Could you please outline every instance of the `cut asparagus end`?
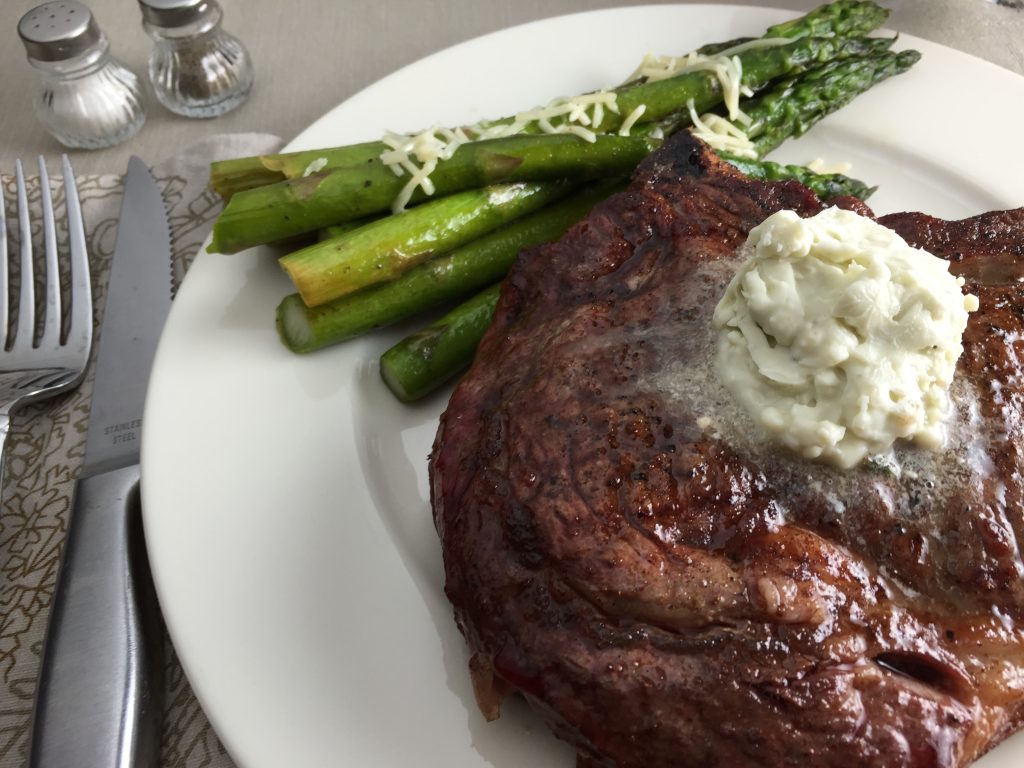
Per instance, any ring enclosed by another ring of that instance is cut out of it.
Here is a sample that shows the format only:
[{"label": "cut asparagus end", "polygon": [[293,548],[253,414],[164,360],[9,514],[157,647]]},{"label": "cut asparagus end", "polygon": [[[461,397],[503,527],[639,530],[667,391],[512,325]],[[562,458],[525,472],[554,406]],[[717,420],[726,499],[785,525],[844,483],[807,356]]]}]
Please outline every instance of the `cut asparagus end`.
[{"label": "cut asparagus end", "polygon": [[309,321],[305,305],[298,294],[290,294],[283,299],[278,306],[276,314],[276,325],[279,336],[283,344],[294,353],[305,353],[317,349],[312,327]]}]

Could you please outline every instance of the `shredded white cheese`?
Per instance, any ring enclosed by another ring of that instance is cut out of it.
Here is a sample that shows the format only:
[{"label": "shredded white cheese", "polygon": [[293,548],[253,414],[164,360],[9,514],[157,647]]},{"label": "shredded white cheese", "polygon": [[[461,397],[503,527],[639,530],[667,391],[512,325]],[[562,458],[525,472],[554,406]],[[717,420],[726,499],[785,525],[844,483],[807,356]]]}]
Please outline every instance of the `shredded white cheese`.
[{"label": "shredded white cheese", "polygon": [[535,124],[543,133],[572,133],[589,142],[596,140],[596,133],[590,129],[599,127],[604,118],[605,109],[618,114],[617,95],[611,91],[603,90],[570,98],[559,97],[545,105],[517,114],[511,123],[481,126],[477,130],[481,139],[504,137],[521,133],[529,124]]},{"label": "shredded white cheese", "polygon": [[780,37],[765,37],[746,41],[721,51],[713,56],[692,51],[683,56],[659,56],[649,52],[645,54],[637,68],[628,80],[644,80],[651,82],[662,80],[686,73],[712,69],[717,66],[717,59],[729,58],[754,48],[769,48],[794,42],[790,38]]},{"label": "shredded white cheese", "polygon": [[687,105],[693,126],[692,134],[703,141],[716,150],[730,153],[738,157],[757,159],[758,155],[752,142],[744,131],[728,120],[711,112],[701,116],[696,113],[693,100],[689,99]]},{"label": "shredded white cheese", "polygon": [[435,188],[430,176],[440,161],[449,159],[459,146],[472,140],[461,128],[453,129],[436,127],[412,135],[387,132],[381,140],[392,149],[381,154],[380,158],[398,177],[408,173],[410,177],[392,204],[392,211],[396,213],[404,210],[416,188],[421,188],[426,195],[433,195]]},{"label": "shredded white cheese", "polygon": [[692,71],[699,71],[713,69],[719,66],[728,66],[725,61],[739,54],[752,49],[785,45],[794,42],[790,38],[757,38],[726,49],[713,56],[702,54],[694,51],[680,57],[675,57],[646,53],[636,71],[626,81],[641,79],[651,82],[669,78]]},{"label": "shredded white cheese", "polygon": [[834,163],[827,163],[823,158],[819,157],[806,164],[806,167],[814,173],[825,174],[848,174],[852,169],[852,163],[843,161]]},{"label": "shredded white cheese", "polygon": [[742,63],[737,54],[753,48],[770,47],[784,45],[793,41],[786,38],[759,38],[729,48],[713,56],[692,52],[682,57],[656,56],[648,53],[630,79],[642,78],[649,83],[693,72],[704,71],[713,73],[722,87],[723,97],[730,120],[748,124],[750,119],[739,109],[740,96],[748,97],[754,94],[750,88],[742,84]]},{"label": "shredded white cheese", "polygon": [[[398,176],[409,175],[409,179],[393,202],[392,211],[396,213],[404,210],[416,189],[420,188],[428,196],[433,194],[435,189],[430,177],[439,162],[449,159],[461,145],[478,140],[500,138],[521,134],[531,123],[544,133],[571,133],[588,142],[596,141],[595,128],[599,127],[607,110],[614,113],[619,112],[615,92],[599,91],[571,98],[558,98],[541,107],[519,113],[509,123],[485,123],[454,129],[435,127],[413,134],[386,133],[382,141],[391,148],[380,155],[380,160]],[[619,131],[620,135],[628,135],[628,131],[645,110],[642,104],[628,116]]]},{"label": "shredded white cheese", "polygon": [[643,115],[646,110],[646,104],[640,104],[625,118],[619,129],[618,134],[620,136],[629,136],[632,128],[637,121]]},{"label": "shredded white cheese", "polygon": [[304,170],[302,176],[307,177],[322,170],[327,165],[328,161],[326,157],[320,157],[310,162]]},{"label": "shredded white cheese", "polygon": [[734,124],[750,125],[751,119],[739,106],[739,98],[753,96],[753,91],[742,83],[742,62],[737,55],[749,49],[784,45],[793,41],[787,38],[759,38],[728,48],[713,56],[692,52],[682,57],[646,55],[630,79],[642,78],[650,83],[692,72],[705,71],[713,73],[720,84],[728,114],[728,119],[712,114],[697,116],[692,102],[687,103],[697,136],[716,149],[730,152],[741,157],[756,158],[757,154],[744,131]]},{"label": "shredded white cheese", "polygon": [[722,88],[723,99],[728,111],[729,119],[749,123],[749,118],[739,108],[739,97],[753,95],[753,91],[742,83],[742,63],[737,55],[724,55],[708,56],[693,52],[682,58],[647,55],[636,73],[649,82],[657,81],[693,72],[703,71],[713,73]]}]

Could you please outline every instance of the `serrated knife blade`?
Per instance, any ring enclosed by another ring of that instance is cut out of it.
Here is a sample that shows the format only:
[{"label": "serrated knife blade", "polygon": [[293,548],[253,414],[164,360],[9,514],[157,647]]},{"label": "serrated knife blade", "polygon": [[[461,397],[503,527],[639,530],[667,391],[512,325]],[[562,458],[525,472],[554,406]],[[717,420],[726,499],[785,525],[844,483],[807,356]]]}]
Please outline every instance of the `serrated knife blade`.
[{"label": "serrated knife blade", "polygon": [[37,689],[29,766],[35,768],[78,765],[99,768],[144,768],[157,765],[162,691],[161,627],[142,537],[139,501],[139,452],[143,407],[154,354],[171,302],[169,273],[171,261],[170,231],[160,190],[144,163],[135,156],[129,161],[98,346],[91,407],[82,472],[77,483],[44,649]]},{"label": "serrated knife blade", "polygon": [[160,190],[142,161],[134,156],[129,162],[124,188],[124,195],[99,342],[82,474],[88,476],[139,461],[139,437],[146,389],[158,340],[171,304],[170,283],[171,248],[169,227]]}]

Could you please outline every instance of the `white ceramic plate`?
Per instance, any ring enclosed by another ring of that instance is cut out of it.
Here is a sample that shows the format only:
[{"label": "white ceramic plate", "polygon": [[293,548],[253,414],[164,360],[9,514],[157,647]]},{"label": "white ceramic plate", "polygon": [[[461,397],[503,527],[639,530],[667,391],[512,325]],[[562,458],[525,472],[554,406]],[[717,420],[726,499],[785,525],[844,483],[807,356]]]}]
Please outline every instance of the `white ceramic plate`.
[{"label": "white ceramic plate", "polygon": [[[244,767],[317,766],[570,767],[573,757],[524,706],[511,703],[498,723],[485,724],[472,702],[464,646],[442,592],[441,564],[427,499],[426,458],[447,391],[415,407],[400,406],[377,378],[376,357],[407,329],[383,333],[300,358],[280,346],[273,325],[274,307],[290,289],[268,250],[258,249],[233,256],[200,254],[175,301],[157,357],[146,413],[143,458],[145,528],[160,600],[178,653],[201,702],[232,755]],[[645,52],[684,52],[704,42],[753,33],[792,14],[763,8],[689,5],[627,8],[557,18],[506,30],[444,51],[391,75],[330,112],[296,139],[290,148],[313,148],[373,138],[387,128],[407,130],[500,115],[621,80]],[[776,154],[787,161],[851,161],[854,175],[882,185],[872,202],[878,213],[914,208],[949,218],[1024,204],[1023,78],[955,51],[904,36],[899,45],[923,51],[924,58],[911,72],[880,86]],[[987,767],[1018,765],[1024,750],[1020,737],[983,760]]]}]

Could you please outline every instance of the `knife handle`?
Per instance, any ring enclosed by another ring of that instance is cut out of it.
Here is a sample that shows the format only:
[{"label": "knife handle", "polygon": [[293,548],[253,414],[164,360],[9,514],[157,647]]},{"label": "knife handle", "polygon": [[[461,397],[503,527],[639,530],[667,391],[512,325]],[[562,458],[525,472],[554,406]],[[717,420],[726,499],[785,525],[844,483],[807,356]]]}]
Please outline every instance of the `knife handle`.
[{"label": "knife handle", "polygon": [[159,764],[159,723],[162,712],[162,629],[144,547],[139,496],[139,466],[135,465],[78,480],[45,642],[36,696],[29,768],[54,768],[58,766],[88,766],[92,768],[147,768]]}]

